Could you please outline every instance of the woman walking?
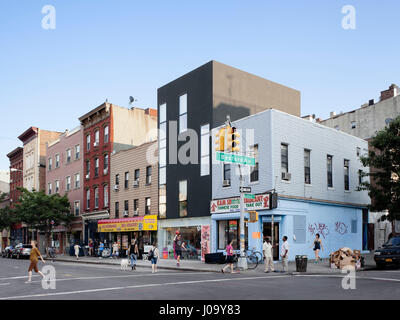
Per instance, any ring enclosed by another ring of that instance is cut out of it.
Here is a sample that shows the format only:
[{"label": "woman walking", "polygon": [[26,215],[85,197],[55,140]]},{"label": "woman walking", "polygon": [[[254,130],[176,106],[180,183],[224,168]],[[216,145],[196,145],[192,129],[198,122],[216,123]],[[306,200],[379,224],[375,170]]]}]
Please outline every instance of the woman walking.
[{"label": "woman walking", "polygon": [[39,256],[43,263],[45,263],[45,262],[40,252],[37,247],[37,242],[33,240],[31,242],[32,249],[30,255],[30,265],[28,271],[28,281],[25,282],[27,283],[31,283],[32,274],[32,270],[33,270],[37,273],[38,273],[43,277],[41,278],[45,278],[44,274],[38,270],[37,264],[38,262],[38,258]]},{"label": "woman walking", "polygon": [[157,261],[159,257],[159,251],[157,247],[155,241],[152,246],[152,256],[151,260],[152,268],[152,273],[156,273],[157,271]]},{"label": "woman walking", "polygon": [[89,245],[88,243],[89,247],[89,256],[93,256],[93,247],[94,245],[92,239],[89,239]]},{"label": "woman walking", "polygon": [[228,244],[226,247],[226,257],[227,265],[223,268],[221,270],[222,273],[225,273],[225,268],[226,270],[229,266],[231,270],[231,273],[237,273],[233,271],[233,240],[234,242],[233,238]]},{"label": "woman walking", "polygon": [[314,248],[313,248],[315,255],[315,263],[318,263],[319,260],[322,261],[322,258],[319,257],[319,252],[321,249],[323,250],[322,242],[320,238],[320,235],[317,233],[313,243]]},{"label": "woman walking", "polygon": [[179,268],[180,264],[180,260],[182,253],[182,248],[184,248],[186,250],[185,244],[183,243],[181,239],[181,235],[179,234],[178,234],[175,241],[175,251],[177,258],[177,265]]},{"label": "woman walking", "polygon": [[132,270],[136,270],[137,257],[139,250],[138,252],[138,248],[136,240],[134,240],[132,244],[129,246],[128,253],[131,260],[131,266]]}]

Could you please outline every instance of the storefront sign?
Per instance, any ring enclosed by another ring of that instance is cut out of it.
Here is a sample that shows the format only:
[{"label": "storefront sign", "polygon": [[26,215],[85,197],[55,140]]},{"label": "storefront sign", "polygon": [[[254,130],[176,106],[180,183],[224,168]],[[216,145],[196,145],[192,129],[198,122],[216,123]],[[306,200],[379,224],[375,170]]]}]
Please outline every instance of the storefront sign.
[{"label": "storefront sign", "polygon": [[147,215],[145,216],[128,218],[114,219],[98,220],[98,232],[119,232],[142,231],[157,231],[157,215]]},{"label": "storefront sign", "polygon": [[[231,212],[240,211],[240,198],[227,198],[229,199],[212,200],[210,204],[210,208],[211,214],[218,213],[227,213]],[[244,199],[245,210],[251,211],[252,210],[270,210],[270,194],[255,195],[254,199]]]}]

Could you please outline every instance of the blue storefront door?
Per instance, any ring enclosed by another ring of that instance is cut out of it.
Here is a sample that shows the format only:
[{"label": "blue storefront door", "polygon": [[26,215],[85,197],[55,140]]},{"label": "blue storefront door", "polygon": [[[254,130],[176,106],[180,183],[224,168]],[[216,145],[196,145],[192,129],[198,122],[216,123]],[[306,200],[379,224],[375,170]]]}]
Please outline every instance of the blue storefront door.
[{"label": "blue storefront door", "polygon": [[[274,222],[273,227],[274,225],[274,241],[273,256],[274,260],[279,260],[279,240],[280,242],[279,235],[279,231],[280,223],[278,222]],[[263,222],[263,239],[269,236],[272,240],[272,223],[270,222]]]}]

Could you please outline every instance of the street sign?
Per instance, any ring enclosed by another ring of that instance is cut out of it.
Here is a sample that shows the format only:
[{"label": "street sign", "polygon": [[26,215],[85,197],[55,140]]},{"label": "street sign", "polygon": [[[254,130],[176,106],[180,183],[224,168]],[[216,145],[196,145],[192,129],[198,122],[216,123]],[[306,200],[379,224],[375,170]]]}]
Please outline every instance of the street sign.
[{"label": "street sign", "polygon": [[244,196],[244,198],[249,199],[255,199],[255,195],[251,194],[249,194],[245,193]]},{"label": "street sign", "polygon": [[241,193],[251,193],[251,187],[241,187],[239,188],[240,192]]},{"label": "street sign", "polygon": [[225,162],[234,163],[251,166],[255,166],[255,158],[242,155],[232,154],[233,153],[216,152],[216,160],[219,161]]}]

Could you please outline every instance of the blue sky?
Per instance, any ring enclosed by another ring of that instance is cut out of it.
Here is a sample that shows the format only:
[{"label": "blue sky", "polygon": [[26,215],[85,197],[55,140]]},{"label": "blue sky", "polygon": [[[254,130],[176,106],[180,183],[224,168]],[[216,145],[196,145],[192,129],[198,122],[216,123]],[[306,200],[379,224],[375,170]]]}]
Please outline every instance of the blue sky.
[{"label": "blue sky", "polygon": [[[156,88],[211,60],[216,60],[301,91],[302,114],[313,114],[326,119],[330,111],[348,111],[358,107],[372,98],[378,99],[379,93],[393,83],[400,84],[399,61],[400,44],[398,40],[400,0],[299,0],[295,1],[271,0],[212,0],[161,0],[157,1],[83,0],[0,0],[0,109],[1,113],[0,152],[0,169],[7,169],[9,165],[6,154],[21,144],[16,137],[30,126],[37,126],[44,129],[62,131],[78,126],[78,117],[107,100],[113,103],[127,107],[130,94],[138,99],[137,107],[156,107]],[[56,8],[56,30],[45,30],[41,28],[42,6],[50,4]],[[344,30],[341,25],[343,15],[340,11],[344,5],[353,5],[356,10],[356,30]]]}]

